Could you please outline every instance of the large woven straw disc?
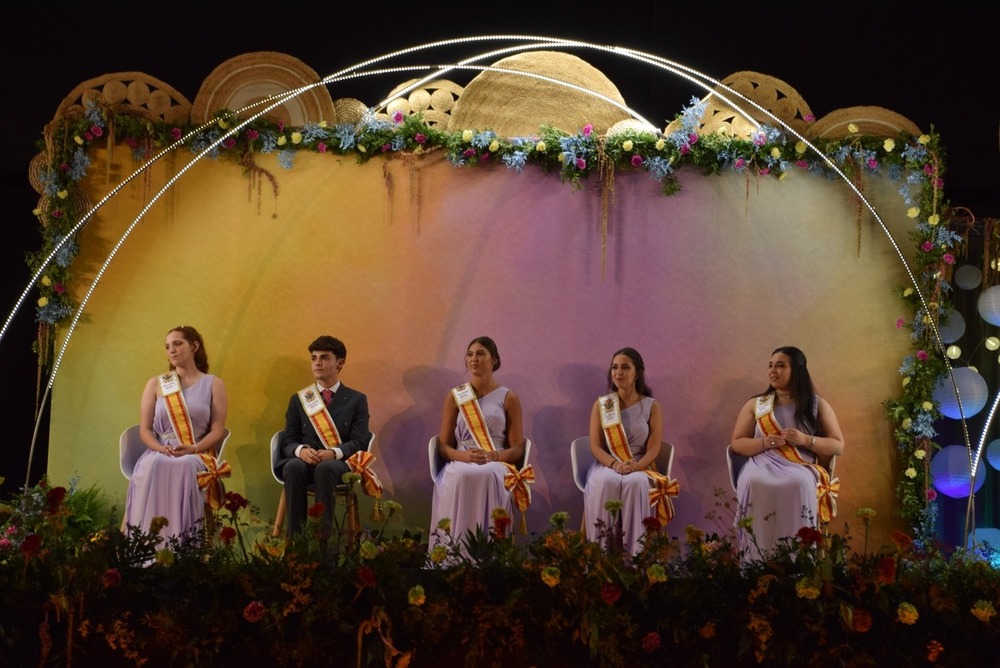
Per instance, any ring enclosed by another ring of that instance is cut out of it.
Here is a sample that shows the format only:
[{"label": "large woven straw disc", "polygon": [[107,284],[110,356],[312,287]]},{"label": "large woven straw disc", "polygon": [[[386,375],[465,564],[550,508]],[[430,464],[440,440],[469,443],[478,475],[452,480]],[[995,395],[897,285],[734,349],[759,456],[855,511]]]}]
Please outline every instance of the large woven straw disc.
[{"label": "large woven straw disc", "polygon": [[[245,54],[227,60],[214,69],[203,82],[192,107],[191,116],[195,123],[205,123],[214,117],[215,112],[221,109],[236,111],[274,95],[279,95],[320,81],[321,77],[311,68],[292,56],[276,52],[265,51]],[[326,86],[317,86],[287,101],[265,114],[265,118],[298,128],[310,122],[327,121],[330,125],[337,122],[335,107]],[[238,114],[244,118],[252,116],[274,102],[268,102]]]},{"label": "large woven straw disc", "polygon": [[92,101],[110,108],[114,113],[138,116],[150,120],[181,124],[186,123],[190,117],[191,103],[177,91],[165,83],[140,72],[122,72],[109,74],[83,82],[67,95],[57,109],[55,118],[82,114],[87,103]]},{"label": "large woven straw disc", "polygon": [[[813,138],[842,139],[852,134],[860,134],[887,137],[897,137],[900,133],[920,136],[921,132],[917,125],[907,118],[893,111],[876,106],[856,106],[836,110],[817,120],[808,130],[806,136]],[[858,129],[853,132],[848,128],[852,124]]]},{"label": "large woven straw disc", "polygon": [[426,123],[430,126],[444,129],[448,127],[451,112],[463,91],[460,85],[444,79],[429,81],[405,93],[401,93],[414,84],[418,79],[412,79],[395,87],[386,98],[390,100],[386,105],[386,115],[391,117],[398,111],[405,115],[420,113]]},{"label": "large woven straw disc", "polygon": [[[593,95],[546,80],[507,72],[483,71],[467,85],[453,108],[448,129],[454,131],[469,129],[483,130],[492,129],[499,135],[507,137],[535,135],[541,125],[550,125],[572,134],[587,124],[592,124],[596,133],[602,134],[615,123],[630,116],[623,110]],[[615,85],[601,72],[578,57],[560,52],[538,51],[523,53],[497,61],[492,67],[541,75],[560,82],[566,82],[600,94],[624,106],[624,100]]]},{"label": "large woven straw disc", "polygon": [[[778,118],[800,133],[805,133],[808,123],[806,117],[811,115],[808,105],[794,88],[779,79],[752,71],[741,71],[730,75],[721,81],[722,85],[714,89],[734,103],[730,105],[717,95],[711,93],[704,98],[708,104],[698,133],[705,135],[721,133],[736,137],[748,137],[756,131],[758,123],[773,126],[780,126],[776,121],[732,92],[741,94]],[[680,126],[675,120],[664,131],[668,135]],[[755,123],[747,119],[744,114],[748,115]]]}]

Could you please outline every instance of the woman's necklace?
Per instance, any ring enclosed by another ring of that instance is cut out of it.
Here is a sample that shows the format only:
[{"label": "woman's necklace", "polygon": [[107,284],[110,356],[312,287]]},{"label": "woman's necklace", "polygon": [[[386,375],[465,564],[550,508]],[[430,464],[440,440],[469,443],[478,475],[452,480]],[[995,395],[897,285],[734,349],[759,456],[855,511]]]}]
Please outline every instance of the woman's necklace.
[{"label": "woman's necklace", "polygon": [[793,396],[789,393],[784,393],[776,391],[776,393],[780,398],[789,399]]}]

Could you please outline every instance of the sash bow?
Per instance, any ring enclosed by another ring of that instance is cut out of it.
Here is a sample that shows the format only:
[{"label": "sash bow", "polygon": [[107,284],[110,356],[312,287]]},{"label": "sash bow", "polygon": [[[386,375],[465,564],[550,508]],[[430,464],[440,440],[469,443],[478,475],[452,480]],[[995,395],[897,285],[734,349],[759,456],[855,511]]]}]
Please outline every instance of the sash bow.
[{"label": "sash bow", "polygon": [[660,475],[654,478],[655,484],[649,491],[649,495],[650,507],[656,507],[656,511],[657,517],[663,527],[667,525],[674,517],[674,509],[672,498],[679,495],[680,488],[678,480],[669,478],[666,476]]},{"label": "sash bow", "polygon": [[362,488],[366,495],[380,500],[383,493],[383,486],[375,473],[371,468],[372,464],[376,461],[377,457],[369,452],[364,450],[359,450],[346,460],[350,469],[361,476],[361,482]]},{"label": "sash bow", "polygon": [[531,492],[528,484],[535,483],[535,474],[531,464],[529,464],[519,471],[513,464],[505,463],[509,471],[504,478],[504,486],[511,493],[514,504],[522,512],[526,511],[530,505],[531,501]]},{"label": "sash bow", "polygon": [[213,455],[204,453],[199,455],[207,470],[197,473],[197,482],[199,489],[206,491],[206,502],[213,510],[217,510],[223,506],[225,491],[221,478],[230,477],[232,473],[231,467],[227,461],[218,462]]},{"label": "sash bow", "polygon": [[837,513],[837,497],[839,496],[840,486],[839,478],[834,478],[828,482],[824,482],[829,476],[821,476],[821,481],[817,484],[818,506],[820,518],[823,522],[829,522]]}]

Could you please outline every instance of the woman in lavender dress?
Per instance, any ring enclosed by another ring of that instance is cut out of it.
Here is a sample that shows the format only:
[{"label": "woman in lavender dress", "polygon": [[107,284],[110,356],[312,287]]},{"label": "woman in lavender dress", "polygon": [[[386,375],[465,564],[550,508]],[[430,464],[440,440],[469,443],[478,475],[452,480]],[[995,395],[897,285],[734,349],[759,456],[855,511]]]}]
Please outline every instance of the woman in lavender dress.
[{"label": "woman in lavender dress", "polygon": [[[803,352],[797,348],[788,346],[778,348],[772,353],[768,366],[769,385],[765,392],[747,401],[742,408],[733,432],[731,445],[733,452],[748,458],[740,472],[736,484],[738,507],[738,537],[745,560],[759,559],[775,548],[781,539],[793,536],[803,527],[816,527],[819,523],[817,493],[818,474],[814,468],[799,461],[824,464],[843,453],[844,439],[835,414],[827,401],[816,395]],[[774,427],[764,430],[760,426],[771,418],[760,418],[760,403],[773,405]]]},{"label": "woman in lavender dress", "polygon": [[623,505],[618,516],[625,550],[635,556],[642,548],[641,539],[645,532],[644,520],[655,515],[655,508],[650,506],[649,493],[652,484],[651,479],[644,471],[654,464],[660,450],[663,431],[663,418],[659,403],[654,400],[644,378],[644,363],[640,354],[632,348],[623,348],[613,355],[608,375],[608,390],[617,394],[622,426],[632,455],[628,461],[621,461],[612,455],[606,442],[600,416],[600,399],[594,403],[590,420],[590,447],[595,460],[588,471],[584,494],[584,514],[587,522],[586,533],[590,541],[602,541],[605,537],[601,535],[615,528],[611,513],[604,508],[607,501],[620,500]]},{"label": "woman in lavender dress", "polygon": [[176,373],[193,428],[194,444],[184,446],[174,433],[160,389],[159,376],[150,377],[143,392],[140,409],[140,436],[147,449],[138,459],[128,486],[125,517],[126,524],[148,531],[153,517],[165,517],[169,524],[158,533],[162,540],[183,536],[199,529],[204,520],[205,494],[197,485],[197,474],[206,469],[198,454],[207,453],[215,455],[223,439],[227,408],[227,396],[222,380],[208,373],[208,359],[202,336],[193,327],[181,326],[167,332],[165,347],[170,369]]},{"label": "woman in lavender dress", "polygon": [[431,530],[431,546],[445,541],[444,532],[436,530],[441,520],[450,519],[450,535],[460,544],[470,530],[474,532],[479,528],[489,529],[493,509],[502,508],[511,516],[513,510],[511,495],[504,485],[504,477],[508,470],[504,463],[519,464],[524,452],[521,403],[514,392],[496,383],[493,373],[500,368],[500,357],[495,343],[488,337],[478,337],[469,344],[465,357],[466,367],[470,375],[469,383],[480,405],[488,431],[496,448],[493,452],[478,447],[464,418],[460,417],[456,399],[451,391],[445,397],[439,439],[439,450],[446,463],[441,470],[435,483],[432,505]]}]

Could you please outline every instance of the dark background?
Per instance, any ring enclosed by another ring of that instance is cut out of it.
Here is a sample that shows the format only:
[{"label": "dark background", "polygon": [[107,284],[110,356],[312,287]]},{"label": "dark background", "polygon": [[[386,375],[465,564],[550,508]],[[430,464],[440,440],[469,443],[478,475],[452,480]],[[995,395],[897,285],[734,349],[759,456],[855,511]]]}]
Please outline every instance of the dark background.
[{"label": "dark background", "polygon": [[[26,176],[44,128],[65,96],[81,82],[113,72],[139,71],[169,84],[193,103],[202,81],[227,58],[255,51],[278,51],[296,57],[324,76],[369,58],[435,40],[495,34],[544,35],[627,47],[661,56],[719,79],[745,69],[776,77],[797,90],[818,118],[843,106],[872,105],[888,108],[914,121],[923,130],[937,129],[946,148],[945,194],[952,205],[966,207],[978,218],[1000,217],[1000,90],[1000,41],[994,17],[983,9],[958,10],[941,3],[926,11],[914,3],[794,3],[703,4],[619,0],[594,9],[582,2],[433,3],[399,2],[382,3],[156,4],[113,5],[36,3],[6,8],[0,29],[4,98],[0,119],[0,198],[2,214],[0,313],[5,321],[30,277],[24,261],[25,252],[39,247],[38,223],[31,211],[39,201]],[[35,422],[36,368],[31,346],[36,330],[33,295],[21,308],[0,343],[0,424],[6,432],[0,441],[0,476],[7,477],[0,494],[4,498],[23,486]],[[594,51],[562,49],[574,53],[601,70],[617,85],[628,105],[661,127],[703,90],[662,71]],[[332,98],[353,97],[373,105],[413,73],[345,82],[331,88]],[[425,51],[408,62],[439,65],[496,47],[495,43]],[[30,481],[43,474],[48,452],[44,419],[42,423]],[[466,71],[447,77],[463,85],[474,75]],[[143,379],[136,378],[136,409]],[[156,341],[150,343],[150,355],[159,355]]]}]

